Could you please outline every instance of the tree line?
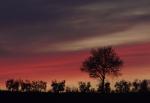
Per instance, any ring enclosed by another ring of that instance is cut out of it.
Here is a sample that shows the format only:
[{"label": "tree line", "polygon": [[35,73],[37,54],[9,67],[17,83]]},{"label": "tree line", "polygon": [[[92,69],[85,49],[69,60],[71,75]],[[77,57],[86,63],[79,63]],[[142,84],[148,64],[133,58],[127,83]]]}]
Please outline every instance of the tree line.
[{"label": "tree line", "polygon": [[45,92],[47,87],[47,83],[43,81],[31,81],[27,80],[23,81],[24,80],[17,80],[11,79],[6,81],[6,86],[7,90],[12,91],[18,91],[27,92],[34,91],[37,92],[35,91],[41,92]]},{"label": "tree line", "polygon": [[112,93],[145,93],[150,91],[149,85],[147,80],[135,80],[132,82],[127,81],[125,80],[121,80],[116,82],[113,89],[111,87],[109,82],[106,82],[104,85],[103,91],[101,88],[102,83],[99,83],[97,88],[93,88],[90,82],[86,82],[80,81],[77,88],[71,88],[67,86],[66,87],[66,82],[65,80],[61,81],[57,81],[57,80],[51,82],[51,84],[48,84],[51,86],[51,90],[47,91],[47,82],[43,81],[31,81],[27,80],[23,81],[24,80],[17,80],[11,79],[6,81],[6,87],[8,91],[17,92],[45,92],[62,93],[95,93],[103,93],[107,94]]},{"label": "tree line", "polygon": [[[114,92],[112,89],[111,91],[110,83],[106,81],[107,76],[111,75],[114,76],[120,76],[120,72],[121,68],[123,65],[124,64],[122,59],[120,58],[112,47],[101,47],[103,48],[92,49],[91,51],[91,55],[83,61],[82,65],[80,69],[84,72],[87,72],[91,78],[94,78],[98,80],[99,81],[99,85],[97,90],[96,90],[93,88],[91,88],[91,83],[89,82],[79,82],[79,88],[72,88],[66,87],[65,89],[65,80],[63,81],[52,81],[51,85],[52,89],[53,92],[58,93],[66,91],[67,92],[91,92],[110,93],[112,92],[121,93],[136,92],[145,92],[149,91],[148,85],[148,81],[144,80],[140,81],[141,80],[137,80],[133,82],[132,83],[124,80],[119,81],[114,85],[115,89]],[[21,91],[25,92],[32,91],[44,92],[46,91],[47,83],[43,81],[31,81],[25,80],[27,81],[19,80],[15,80],[11,79],[11,80],[6,81],[6,88],[10,91]]]}]

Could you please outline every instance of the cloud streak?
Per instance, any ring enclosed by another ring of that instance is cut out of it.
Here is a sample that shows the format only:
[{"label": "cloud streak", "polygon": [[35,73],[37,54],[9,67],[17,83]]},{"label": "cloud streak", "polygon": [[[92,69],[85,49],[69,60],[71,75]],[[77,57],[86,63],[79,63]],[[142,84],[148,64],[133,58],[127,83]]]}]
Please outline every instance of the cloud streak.
[{"label": "cloud streak", "polygon": [[88,49],[101,47],[106,46],[113,46],[128,45],[132,44],[139,43],[149,42],[150,38],[150,30],[148,29],[150,26],[148,25],[139,25],[141,26],[137,26],[127,31],[115,33],[115,34],[108,35],[98,36],[92,38],[88,38],[81,40],[80,40],[73,42],[69,42],[62,44],[54,45],[53,48],[46,47],[45,49],[41,49],[47,51],[49,51],[47,50],[52,51],[76,51]]},{"label": "cloud streak", "polygon": [[[53,48],[53,45],[57,45],[62,44],[69,42],[74,42],[78,45],[79,44],[75,42],[83,42],[87,39],[92,38],[98,38],[102,36],[102,39],[106,35],[110,37],[121,32],[127,31],[133,27],[141,24],[142,23],[149,23],[150,19],[150,6],[149,8],[150,1],[148,0],[136,1],[138,0],[121,0],[123,1],[117,0],[108,1],[100,0],[87,0],[83,1],[77,0],[73,1],[65,0],[63,2],[60,0],[27,0],[25,1],[15,0],[12,1],[8,0],[5,1],[0,1],[1,12],[0,23],[0,44],[3,45],[4,49],[14,52],[30,53],[30,52],[42,51],[41,48],[46,47]],[[128,37],[132,37],[132,34]],[[89,44],[92,45],[94,44]]]}]

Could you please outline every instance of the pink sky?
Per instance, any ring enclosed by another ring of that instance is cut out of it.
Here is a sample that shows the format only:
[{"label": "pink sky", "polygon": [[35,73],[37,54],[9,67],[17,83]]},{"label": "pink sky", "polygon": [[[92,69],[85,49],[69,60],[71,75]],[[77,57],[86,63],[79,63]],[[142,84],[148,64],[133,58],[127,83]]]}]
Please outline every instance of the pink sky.
[{"label": "pink sky", "polygon": [[[96,80],[92,79],[89,78],[88,74],[80,71],[80,67],[81,67],[83,61],[88,57],[89,53],[89,51],[79,51],[81,52],[64,53],[52,56],[50,55],[44,55],[24,57],[9,58],[9,57],[4,59],[0,59],[1,70],[0,75],[0,83],[3,84],[5,80],[12,78],[17,79],[41,80],[45,80],[45,81],[49,82],[52,80],[61,80],[65,79],[66,80],[68,85],[76,85],[80,81],[90,81],[95,85]],[[115,47],[115,49],[118,54],[124,62],[124,66],[123,66],[121,71],[122,75],[117,79],[124,79],[128,80],[139,79],[150,79],[150,74],[149,76],[150,70],[150,62],[149,64],[150,58],[150,43],[148,42],[149,43],[137,44],[121,47]],[[110,81],[114,81],[118,78],[115,78]]]}]

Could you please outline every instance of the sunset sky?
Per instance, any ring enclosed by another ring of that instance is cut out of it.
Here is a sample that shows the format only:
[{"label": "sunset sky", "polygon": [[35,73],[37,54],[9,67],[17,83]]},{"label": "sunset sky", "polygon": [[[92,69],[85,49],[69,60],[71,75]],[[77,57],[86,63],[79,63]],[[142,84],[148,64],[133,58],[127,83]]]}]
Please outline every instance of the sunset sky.
[{"label": "sunset sky", "polygon": [[[65,79],[69,85],[76,85],[80,81],[90,81],[95,82],[95,79],[90,79],[87,73],[81,72],[80,69],[82,63],[89,55],[90,49],[106,46],[113,46],[118,54],[124,62],[121,73],[123,74],[117,79],[124,79],[128,80],[139,79],[150,79],[150,0],[0,0],[0,87],[4,84],[6,80],[12,78],[16,79],[43,80],[49,82],[52,80],[61,80]],[[116,78],[111,80],[112,82],[116,80]]]}]

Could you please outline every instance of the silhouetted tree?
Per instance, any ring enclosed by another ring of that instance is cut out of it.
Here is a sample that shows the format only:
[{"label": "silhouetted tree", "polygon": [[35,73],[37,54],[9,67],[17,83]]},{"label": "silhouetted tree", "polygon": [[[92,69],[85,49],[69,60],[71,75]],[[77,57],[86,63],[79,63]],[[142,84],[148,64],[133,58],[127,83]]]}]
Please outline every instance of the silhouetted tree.
[{"label": "silhouetted tree", "polygon": [[11,80],[7,80],[6,83],[6,88],[10,91],[19,91],[19,81],[18,80],[10,79]]},{"label": "silhouetted tree", "polygon": [[101,48],[95,49],[91,51],[91,56],[84,61],[82,66],[81,69],[81,70],[89,73],[90,77],[97,78],[100,80],[101,84],[102,87],[101,87],[102,92],[104,92],[104,88],[106,75],[114,75],[114,76],[118,75],[119,70],[120,72],[120,67],[122,66],[123,62],[117,55],[112,47],[105,47]]},{"label": "silhouetted tree", "polygon": [[14,80],[12,79],[6,81],[6,86],[7,90],[12,91],[13,90],[13,86]]},{"label": "silhouetted tree", "polygon": [[28,80],[25,81],[21,80],[20,79],[21,91],[24,92],[28,92],[32,91],[32,85],[30,81]]},{"label": "silhouetted tree", "polygon": [[132,83],[132,92],[139,92],[140,88],[141,81],[139,80],[134,80]]},{"label": "silhouetted tree", "polygon": [[90,88],[91,86],[90,82],[85,83],[87,82],[81,82],[83,81],[79,82],[79,86],[80,92],[84,92],[85,93],[90,92]]},{"label": "silhouetted tree", "polygon": [[53,83],[51,84],[53,92],[55,93],[59,93],[64,91],[65,89],[65,80],[64,80],[60,82],[57,82],[56,80],[51,82]]},{"label": "silhouetted tree", "polygon": [[45,92],[47,87],[47,83],[43,81],[32,81],[32,85],[31,83],[32,87],[32,91],[39,92]]},{"label": "silhouetted tree", "polygon": [[120,80],[122,81],[116,82],[115,86],[117,94],[118,93],[126,93],[130,92],[131,83],[124,80]]},{"label": "silhouetted tree", "polygon": [[46,91],[47,83],[43,81],[33,81],[25,80],[27,81],[20,80],[21,90],[23,92],[28,92],[32,91],[37,92],[45,92]]},{"label": "silhouetted tree", "polygon": [[39,92],[45,92],[46,91],[47,83],[43,81],[32,81],[32,82],[28,80],[22,81],[24,80],[19,80],[9,79],[11,80],[7,80],[6,83],[6,88],[10,91],[15,91],[30,92],[32,91],[36,92],[34,91]]},{"label": "silhouetted tree", "polygon": [[106,82],[105,85],[105,90],[104,88],[105,92],[106,93],[110,93],[111,91],[110,83],[108,82]]},{"label": "silhouetted tree", "polygon": [[148,82],[147,80],[143,80],[140,84],[140,88],[139,92],[144,92],[144,93],[149,91]]}]

